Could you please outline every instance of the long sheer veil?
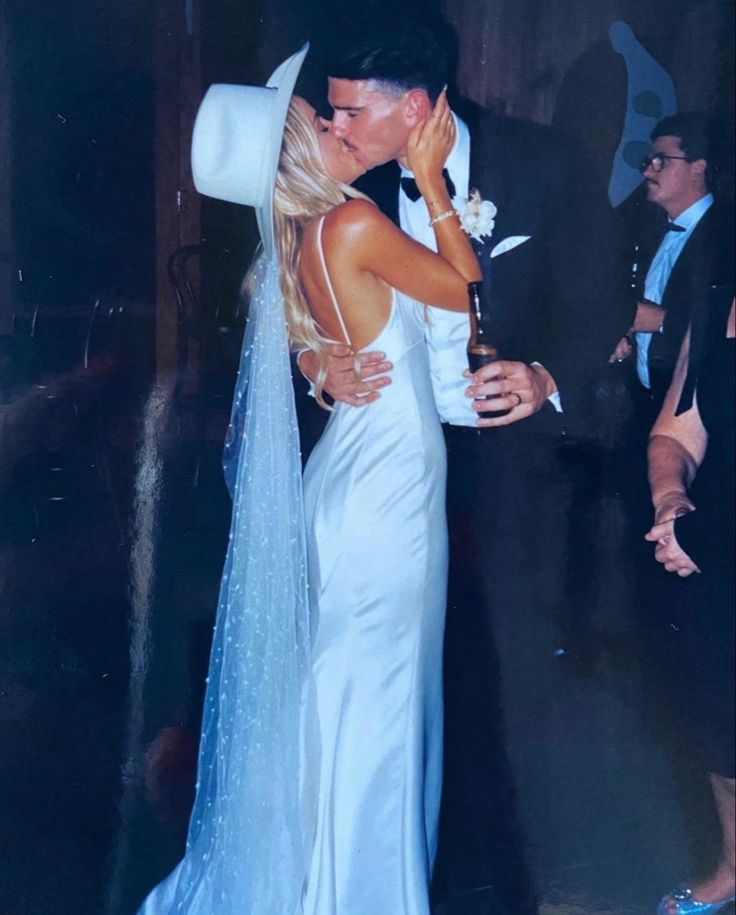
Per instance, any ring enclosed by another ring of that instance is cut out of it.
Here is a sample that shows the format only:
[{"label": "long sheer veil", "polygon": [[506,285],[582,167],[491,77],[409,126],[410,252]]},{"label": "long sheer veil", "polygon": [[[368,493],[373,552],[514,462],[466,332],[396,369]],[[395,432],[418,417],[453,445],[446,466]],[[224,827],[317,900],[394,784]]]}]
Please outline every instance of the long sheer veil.
[{"label": "long sheer veil", "polygon": [[276,257],[259,256],[249,274],[250,306],[225,455],[225,473],[233,499],[232,523],[220,594],[205,701],[196,796],[189,829],[186,855],[174,873],[155,890],[141,910],[141,915],[172,913],[191,915],[295,915],[299,912],[305,870],[300,797],[300,710],[306,688],[309,648],[306,560],[300,457],[287,336]]}]

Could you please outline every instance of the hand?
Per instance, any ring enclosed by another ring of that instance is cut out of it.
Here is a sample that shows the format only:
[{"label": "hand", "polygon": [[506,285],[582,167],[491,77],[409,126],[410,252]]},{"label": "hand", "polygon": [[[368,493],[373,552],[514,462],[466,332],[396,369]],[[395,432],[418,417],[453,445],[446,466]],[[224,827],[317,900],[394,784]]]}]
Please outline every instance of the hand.
[{"label": "hand", "polygon": [[629,338],[625,335],[618,343],[608,360],[609,364],[616,362],[621,363],[632,354],[632,347]]},{"label": "hand", "polygon": [[[505,416],[491,418],[478,417],[477,427],[495,427],[508,425],[530,416],[537,412],[557,389],[553,376],[542,366],[520,362],[499,360],[483,367],[471,375],[466,371],[465,376],[471,378],[472,384],[465,392],[466,396],[474,398],[472,408],[481,414],[488,411],[510,410]],[[491,397],[491,400],[477,399]]]},{"label": "hand", "polygon": [[456,132],[455,122],[446,99],[446,90],[443,90],[438,98],[433,110],[426,120],[415,126],[410,135],[407,145],[407,163],[414,176],[420,191],[425,196],[433,191],[435,186],[444,187],[442,172],[448,156],[454,145]]},{"label": "hand", "polygon": [[[356,354],[345,344],[327,344],[328,364],[324,390],[335,400],[359,407],[368,405],[381,397],[379,389],[391,384],[391,378],[384,374],[392,370],[392,364],[387,361],[384,353],[376,351]],[[300,370],[311,382],[317,375],[317,362],[315,354],[307,349],[300,355],[298,362]]]},{"label": "hand", "polygon": [[645,537],[647,541],[656,543],[655,552],[655,559],[662,564],[668,572],[676,572],[679,577],[687,577],[694,572],[701,572],[698,567],[679,545],[674,532],[676,520],[696,508],[683,492],[672,492],[665,495],[659,502],[655,510],[655,523]]}]

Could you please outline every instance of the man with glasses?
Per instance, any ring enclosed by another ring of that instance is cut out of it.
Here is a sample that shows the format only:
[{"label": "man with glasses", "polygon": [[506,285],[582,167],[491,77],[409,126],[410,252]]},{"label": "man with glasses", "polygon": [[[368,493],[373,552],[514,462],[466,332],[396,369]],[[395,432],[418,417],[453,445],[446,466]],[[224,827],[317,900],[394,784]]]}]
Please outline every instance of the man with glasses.
[{"label": "man with glasses", "polygon": [[628,525],[628,552],[633,561],[639,609],[647,624],[640,630],[645,643],[653,682],[667,682],[668,668],[678,665],[683,589],[680,580],[666,574],[653,562],[651,546],[642,539],[652,520],[646,461],[647,439],[666,395],[693,309],[711,286],[722,284],[733,276],[733,209],[713,197],[718,163],[724,149],[716,122],[702,113],[681,113],[659,121],[651,136],[651,149],[641,165],[648,200],[657,206],[663,217],[658,247],[641,261],[645,266],[643,289],[636,304],[635,320],[629,334],[621,340],[610,360],[621,362],[635,351],[637,378],[631,378],[632,411],[622,449],[622,481]]},{"label": "man with glasses", "polygon": [[650,427],[659,410],[672,376],[682,340],[688,325],[694,299],[710,286],[728,281],[733,272],[733,216],[726,207],[714,205],[713,182],[723,145],[717,123],[703,113],[681,113],[664,119],[652,131],[650,151],[641,164],[648,200],[663,210],[667,219],[660,242],[649,263],[642,298],[637,302],[635,319],[629,334],[620,341],[611,358],[620,362],[636,349],[637,375],[643,391],[642,404],[643,422]]}]

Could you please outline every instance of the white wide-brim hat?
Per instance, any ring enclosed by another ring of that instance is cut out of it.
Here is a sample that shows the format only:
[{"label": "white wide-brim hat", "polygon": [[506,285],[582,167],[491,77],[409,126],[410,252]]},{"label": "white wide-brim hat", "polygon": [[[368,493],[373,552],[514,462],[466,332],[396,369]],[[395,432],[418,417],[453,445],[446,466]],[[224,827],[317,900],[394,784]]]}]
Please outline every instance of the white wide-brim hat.
[{"label": "white wide-brim hat", "polygon": [[269,258],[274,252],[273,195],[286,117],[296,81],[310,45],[306,44],[275,70],[263,88],[242,85],[214,84],[208,90],[199,107],[193,131],[191,160],[194,185],[201,194],[226,201],[254,207],[265,252]]}]

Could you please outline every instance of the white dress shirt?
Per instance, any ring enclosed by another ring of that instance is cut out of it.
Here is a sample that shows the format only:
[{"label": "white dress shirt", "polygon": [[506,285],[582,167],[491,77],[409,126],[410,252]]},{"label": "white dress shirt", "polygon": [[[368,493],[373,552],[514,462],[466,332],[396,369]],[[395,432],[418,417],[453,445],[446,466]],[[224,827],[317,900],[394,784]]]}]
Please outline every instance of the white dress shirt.
[{"label": "white dress shirt", "polygon": [[[685,231],[667,231],[653,258],[646,276],[644,294],[646,300],[657,305],[661,305],[666,287],[675,264],[696,226],[714,202],[713,194],[707,194],[670,222],[682,227]],[[648,389],[651,388],[648,365],[648,354],[653,334],[644,332],[636,332],[637,350],[637,374],[642,385]]]}]

